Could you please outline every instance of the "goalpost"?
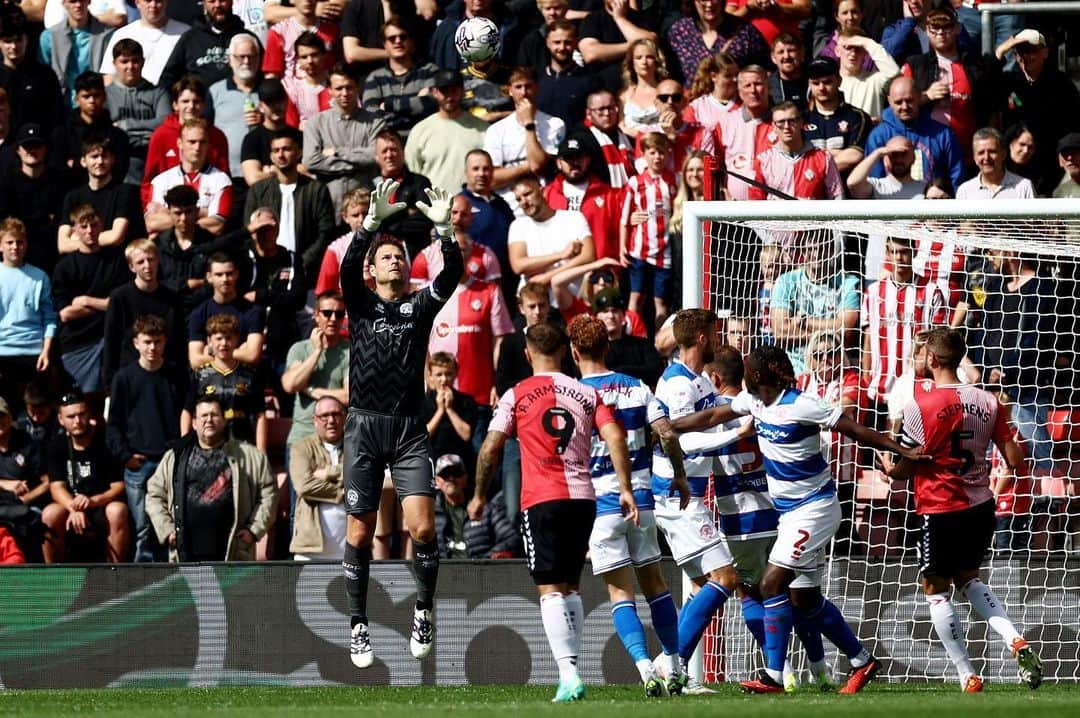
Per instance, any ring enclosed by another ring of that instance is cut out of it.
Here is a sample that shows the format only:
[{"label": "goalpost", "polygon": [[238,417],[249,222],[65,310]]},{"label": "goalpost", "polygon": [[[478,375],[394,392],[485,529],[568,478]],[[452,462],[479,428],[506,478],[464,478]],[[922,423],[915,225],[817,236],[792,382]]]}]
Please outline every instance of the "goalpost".
[{"label": "goalpost", "polygon": [[[1000,394],[1009,408],[1030,465],[997,499],[998,531],[982,575],[1003,600],[1014,623],[1042,655],[1047,680],[1080,681],[1080,331],[1080,201],[1039,199],[979,201],[830,201],[688,202],[684,208],[682,307],[714,308],[722,319],[727,341],[747,347],[773,341],[787,349],[807,389],[837,400],[846,374],[861,378],[857,414],[862,423],[888,428],[888,400],[910,395],[911,377],[888,378],[911,370],[912,334],[929,324],[950,323],[965,329],[972,365],[964,367],[965,378]],[[845,517],[828,557],[823,589],[848,619],[869,650],[885,662],[884,680],[956,680],[956,674],[932,628],[918,582],[915,521],[908,484],[887,481],[873,453],[825,435]],[[761,665],[761,657],[743,623],[736,600],[703,641],[703,678],[707,681],[743,679]],[[975,667],[990,682],[1016,682],[1016,665],[998,637],[956,597]],[[910,247],[917,291],[875,281],[908,273],[903,247]],[[848,665],[826,641],[827,655],[835,673],[846,672]],[[830,340],[843,345],[839,359],[825,360]],[[995,477],[1005,469],[999,459],[991,457]],[[895,354],[907,359],[903,366],[886,361]],[[793,637],[797,665],[805,662]]]}]

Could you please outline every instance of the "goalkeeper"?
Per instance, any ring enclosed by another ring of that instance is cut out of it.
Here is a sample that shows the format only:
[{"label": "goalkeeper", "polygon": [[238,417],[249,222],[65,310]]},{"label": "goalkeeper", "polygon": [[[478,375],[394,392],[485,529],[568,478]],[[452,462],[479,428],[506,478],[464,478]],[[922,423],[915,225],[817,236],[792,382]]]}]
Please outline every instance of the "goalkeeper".
[{"label": "goalkeeper", "polygon": [[[404,246],[396,237],[375,234],[381,223],[407,205],[392,200],[400,183],[386,180],[372,193],[369,211],[345,255],[341,266],[342,288],[349,319],[350,345],[349,403],[344,442],[343,470],[347,521],[347,538],[342,566],[351,621],[350,659],[360,669],[374,664],[366,607],[372,542],[385,470],[389,467],[414,546],[413,564],[417,593],[409,651],[419,660],[429,655],[434,640],[433,597],[440,565],[434,526],[434,484],[425,426],[420,418],[424,393],[423,373],[428,339],[434,318],[455,289],[464,270],[462,255],[450,229],[450,193],[438,188],[425,189],[430,205],[418,201],[415,207],[433,223],[441,244],[444,267],[431,285],[411,295],[406,292],[409,274]],[[365,263],[374,278],[375,290],[367,288],[362,279]]]}]

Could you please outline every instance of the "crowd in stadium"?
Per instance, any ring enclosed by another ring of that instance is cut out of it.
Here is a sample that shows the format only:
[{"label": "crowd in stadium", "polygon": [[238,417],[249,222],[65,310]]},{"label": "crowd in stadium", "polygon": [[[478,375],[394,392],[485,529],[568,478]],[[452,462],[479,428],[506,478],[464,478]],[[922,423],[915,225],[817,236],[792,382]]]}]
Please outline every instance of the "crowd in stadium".
[{"label": "crowd in stadium", "polygon": [[[467,508],[478,453],[498,397],[532,372],[525,356],[525,328],[592,312],[605,324],[610,344],[607,366],[655,385],[676,348],[668,319],[678,310],[683,203],[691,200],[1080,198],[1080,91],[1056,63],[1055,37],[1031,15],[995,15],[992,55],[981,52],[979,0],[356,0],[4,0],[0,5],[0,458],[0,545],[13,561],[340,559],[345,541],[341,454],[349,371],[348,321],[340,285],[371,278],[341,276],[340,262],[368,212],[372,188],[393,179],[409,208],[381,226],[407,247],[413,289],[430,284],[444,263],[429,222],[414,206],[432,185],[454,192],[451,221],[467,270],[430,334],[425,415],[439,493],[436,518],[440,549],[446,558],[517,558],[523,551],[516,529],[522,466],[510,439],[484,520],[470,521]],[[1074,270],[1003,249],[967,255],[951,242],[890,237],[880,273],[835,271],[840,251],[828,244],[762,247],[753,311],[725,320],[721,338],[744,354],[763,340],[787,348],[802,389],[839,403],[856,421],[894,430],[911,393],[922,333],[938,324],[967,328],[971,353],[961,374],[1006,396],[1036,478],[1000,480],[1000,549],[1063,548],[1034,538],[1037,510],[1052,520],[1074,493],[1057,439],[1071,437]],[[833,457],[848,514],[847,551],[903,549],[903,509],[874,537],[872,519],[851,509],[873,462],[836,436]],[[376,559],[407,556],[410,542],[388,477],[373,551]],[[496,22],[502,49],[490,60],[467,62],[454,47],[455,29],[473,16]]]}]

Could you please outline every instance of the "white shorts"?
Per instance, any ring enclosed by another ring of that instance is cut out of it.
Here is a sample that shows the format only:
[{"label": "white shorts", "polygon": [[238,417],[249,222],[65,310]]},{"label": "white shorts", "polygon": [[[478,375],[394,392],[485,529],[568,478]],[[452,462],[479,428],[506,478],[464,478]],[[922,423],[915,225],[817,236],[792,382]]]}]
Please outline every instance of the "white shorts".
[{"label": "white shorts", "polygon": [[655,496],[655,513],[656,525],[664,534],[675,561],[691,579],[705,576],[715,569],[731,565],[733,560],[723,536],[717,529],[710,512],[700,498],[692,498],[685,510],[679,510],[679,497]]},{"label": "white shorts", "polygon": [[769,557],[769,563],[795,571],[798,576],[792,586],[797,588],[820,585],[821,572],[825,562],[825,550],[835,535],[841,520],[841,508],[836,497],[832,496],[807,503],[780,515],[776,540]]},{"label": "white shorts", "polygon": [[590,557],[594,575],[600,575],[622,567],[631,565],[638,567],[657,562],[661,557],[657,536],[655,518],[652,510],[639,510],[639,526],[635,526],[620,514],[607,514],[596,517],[589,540]]},{"label": "white shorts", "polygon": [[732,540],[728,538],[727,544],[734,561],[740,583],[755,585],[761,580],[768,560],[769,553],[775,541],[775,536],[760,537],[742,540]]}]

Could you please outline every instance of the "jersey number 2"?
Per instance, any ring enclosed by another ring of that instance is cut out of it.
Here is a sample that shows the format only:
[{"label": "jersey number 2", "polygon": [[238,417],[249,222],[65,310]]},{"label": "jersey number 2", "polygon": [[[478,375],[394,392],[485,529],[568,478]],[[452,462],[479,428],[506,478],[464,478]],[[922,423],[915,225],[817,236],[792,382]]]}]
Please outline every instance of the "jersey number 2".
[{"label": "jersey number 2", "polygon": [[571,412],[564,408],[558,407],[552,407],[545,411],[542,417],[542,425],[546,433],[558,440],[555,448],[557,455],[563,455],[574,433],[576,423]]}]

